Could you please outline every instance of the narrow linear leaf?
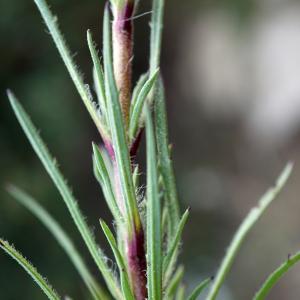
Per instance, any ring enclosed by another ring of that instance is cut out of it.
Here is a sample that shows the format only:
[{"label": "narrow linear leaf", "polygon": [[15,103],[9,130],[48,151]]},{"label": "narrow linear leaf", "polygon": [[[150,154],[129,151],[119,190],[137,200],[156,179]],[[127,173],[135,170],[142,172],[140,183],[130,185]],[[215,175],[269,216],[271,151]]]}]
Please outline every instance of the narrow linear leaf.
[{"label": "narrow linear leaf", "polygon": [[169,300],[174,299],[174,295],[175,296],[179,286],[180,286],[184,273],[184,267],[180,265],[174,274],[167,287],[166,290],[164,298],[164,300]]},{"label": "narrow linear leaf", "polygon": [[163,234],[165,234],[169,235],[169,231],[168,227],[169,223],[169,216],[168,211],[166,206],[163,207],[162,216],[162,230]]},{"label": "narrow linear leaf", "polygon": [[272,289],[278,282],[289,270],[293,266],[300,261],[300,252],[299,252],[294,255],[290,257],[280,266],[269,276],[260,289],[256,294],[253,300],[261,300],[266,299],[266,297],[270,292]]},{"label": "narrow linear leaf", "polygon": [[[155,87],[154,91],[150,96],[150,103],[154,102],[155,118],[155,126],[158,154],[158,159],[160,166],[160,170],[162,177],[168,206],[167,206],[170,216],[169,221],[170,219],[169,227],[171,235],[168,240],[172,240],[176,230],[180,217],[180,213],[174,173],[172,162],[170,158],[169,149],[167,122],[166,112],[164,91],[162,79],[160,78]],[[153,0],[152,9],[151,29],[150,46],[150,75],[153,74],[160,64],[161,42],[162,38],[163,20],[165,0]]]},{"label": "narrow linear leaf", "polygon": [[100,220],[100,224],[105,235],[110,245],[115,257],[120,273],[121,283],[123,292],[125,299],[126,300],[134,300],[134,297],[130,287],[128,273],[127,275],[126,267],[125,263],[121,254],[118,248],[117,243],[113,235],[113,234],[109,228],[103,220]]},{"label": "narrow linear leaf", "polygon": [[163,274],[168,278],[171,274],[173,271],[174,265],[176,261],[176,257],[181,239],[183,229],[186,223],[187,219],[189,215],[189,209],[187,209],[183,215],[178,225],[177,231],[171,244],[169,250],[164,258],[163,263]]},{"label": "narrow linear leaf", "polygon": [[160,63],[161,42],[162,38],[163,21],[164,9],[164,0],[153,0],[152,9],[151,27],[150,46],[150,76],[154,73],[157,68],[159,67]]},{"label": "narrow linear leaf", "polygon": [[105,163],[98,147],[93,142],[93,150],[95,162],[97,169],[101,179],[103,191],[104,191],[105,198],[110,209],[114,217],[118,224],[122,224],[122,218],[120,210],[115,199],[115,195],[114,194],[113,189],[109,175],[106,168]]},{"label": "narrow linear leaf", "polygon": [[132,115],[132,111],[135,104],[137,100],[137,98],[142,88],[146,82],[149,76],[148,77],[148,73],[144,74],[143,73],[140,77],[133,90],[131,103],[130,108],[130,115]]},{"label": "narrow linear leaf", "polygon": [[63,249],[70,259],[88,288],[95,299],[102,300],[108,299],[108,297],[103,289],[99,285],[93,277],[85,263],[80,254],[75,247],[71,239],[63,229],[53,217],[32,197],[19,188],[13,185],[7,186],[7,190],[11,196],[32,213],[36,217],[40,220],[43,225],[48,229]]},{"label": "narrow linear leaf", "polygon": [[147,267],[148,289],[148,298],[152,300],[160,300],[162,297],[161,293],[162,287],[162,244],[161,221],[161,207],[159,198],[158,181],[156,150],[154,131],[150,109],[147,105],[146,110],[146,142],[147,164]]},{"label": "narrow linear leaf", "polygon": [[[148,203],[147,208],[147,242],[148,256],[152,255],[149,260],[147,273],[148,275],[148,281],[149,299],[161,299],[161,294],[158,292],[161,290],[162,282],[162,248],[161,241],[162,237],[161,226],[161,209],[159,201],[159,196],[157,167],[156,148],[152,120],[149,107],[146,107],[146,129],[147,151],[148,155],[147,160],[147,199]],[[153,0],[152,7],[151,32],[150,41],[150,75],[151,77],[159,66],[161,46],[162,26],[164,6],[164,0]],[[156,94],[153,98],[154,93],[152,91],[149,99],[151,104],[156,97]],[[160,154],[158,154],[158,162],[160,159]],[[157,122],[155,125],[157,131]],[[179,210],[178,212],[178,221],[179,219]],[[160,143],[158,139],[156,143]],[[184,290],[182,294],[182,298],[184,294]],[[153,294],[153,298],[151,298],[151,294]]]},{"label": "narrow linear leaf", "polygon": [[137,164],[134,168],[132,178],[133,176],[133,184],[136,191],[137,191],[139,184],[140,175],[139,172],[139,167]]},{"label": "narrow linear leaf", "polygon": [[178,289],[176,296],[176,300],[186,300],[185,295],[186,289],[185,284],[184,286],[183,284],[179,286]]},{"label": "narrow linear leaf", "polygon": [[103,44],[104,69],[105,71],[105,87],[107,98],[107,104],[109,124],[111,131],[112,138],[115,154],[121,184],[123,199],[125,203],[129,234],[132,234],[133,230],[134,230],[133,225],[138,229],[141,227],[141,223],[138,211],[135,192],[132,179],[131,168],[131,164],[127,142],[124,125],[123,118],[119,101],[118,93],[113,72],[112,57],[111,43],[110,20],[108,6],[106,6],[104,14],[103,37],[104,37]]},{"label": "narrow linear leaf", "polygon": [[104,82],[104,78],[103,71],[97,51],[95,47],[95,44],[93,40],[92,35],[90,30],[88,30],[87,33],[87,39],[89,48],[93,62],[96,76],[96,84],[98,87],[99,96],[98,94],[99,103],[105,117],[106,119],[106,99]]},{"label": "narrow linear leaf", "polygon": [[[164,203],[162,213],[162,228],[163,240],[165,241],[164,246],[164,253],[166,253],[169,251],[172,240],[170,218],[168,210],[168,206],[166,205],[166,201],[164,201]],[[165,275],[163,275],[163,282],[165,283],[168,281]],[[162,200],[163,198],[163,196],[165,195],[161,195]]]},{"label": "narrow linear leaf", "polygon": [[93,172],[94,176],[100,185],[101,187],[103,183],[102,177],[99,172],[98,169],[97,165],[96,164],[96,160],[94,156],[93,156],[92,160],[93,166]]},{"label": "narrow linear leaf", "polygon": [[52,14],[45,0],[34,0],[47,26],[49,31],[60,54],[73,81],[76,88],[78,92],[92,119],[99,130],[101,130],[102,126],[100,119],[96,110],[92,102],[90,95],[76,66],[73,60],[67,45],[60,31],[58,26],[57,17]]},{"label": "narrow linear leaf", "polygon": [[61,298],[53,289],[45,279],[40,275],[36,269],[29,261],[24,258],[20,252],[19,252],[12,246],[6,241],[0,239],[0,248],[2,249],[10,256],[20,264],[27,273],[31,276],[34,281],[42,290],[48,298],[48,299],[53,300],[60,300]]},{"label": "narrow linear leaf", "polygon": [[156,81],[159,72],[158,68],[154,73],[146,82],[140,91],[137,97],[137,99],[133,106],[132,113],[130,117],[129,132],[130,141],[133,142],[135,139],[138,131],[141,118],[141,115],[144,104],[150,92]]},{"label": "narrow linear leaf", "polygon": [[155,124],[157,145],[158,153],[159,169],[161,174],[163,185],[165,190],[166,198],[166,203],[169,214],[170,224],[170,231],[171,235],[169,238],[171,241],[175,234],[180,218],[179,209],[178,198],[173,167],[172,162],[170,158],[168,136],[167,122],[164,91],[163,84],[161,78],[156,85],[155,94],[154,99],[155,97],[154,107],[155,105]]},{"label": "narrow linear leaf", "polygon": [[202,292],[206,289],[211,282],[212,280],[212,278],[207,278],[209,279],[206,279],[198,284],[192,292],[190,296],[189,295],[188,300],[197,300],[197,296],[198,298]]},{"label": "narrow linear leaf", "polygon": [[220,288],[224,281],[241,246],[244,240],[248,233],[267,208],[276,197],[279,193],[286,183],[291,173],[293,167],[290,162],[285,168],[279,177],[274,187],[268,190],[263,196],[260,200],[257,206],[252,209],[242,223],[235,234],[225,256],[217,273],[216,278],[212,285],[209,293],[206,299],[209,300],[215,300],[220,289]]},{"label": "narrow linear leaf", "polygon": [[51,156],[33,124],[21,105],[13,94],[8,90],[8,95],[11,105],[20,124],[38,157],[39,157],[45,168],[61,195],[71,215],[73,220],[93,258],[96,264],[101,272],[106,283],[111,293],[118,299],[120,299],[120,291],[116,281],[105,261],[104,255],[96,243],[92,234],[79,208],[77,203],[56,164],[56,161]]},{"label": "narrow linear leaf", "polygon": [[[93,67],[93,79],[94,87],[96,94],[98,102],[98,106],[97,110],[102,124],[104,126],[102,126],[105,130],[105,137],[109,137],[109,129],[107,126],[107,114],[106,107],[102,105],[104,100],[102,97],[102,93],[96,70],[94,66]],[[104,79],[104,72],[102,75]]]}]

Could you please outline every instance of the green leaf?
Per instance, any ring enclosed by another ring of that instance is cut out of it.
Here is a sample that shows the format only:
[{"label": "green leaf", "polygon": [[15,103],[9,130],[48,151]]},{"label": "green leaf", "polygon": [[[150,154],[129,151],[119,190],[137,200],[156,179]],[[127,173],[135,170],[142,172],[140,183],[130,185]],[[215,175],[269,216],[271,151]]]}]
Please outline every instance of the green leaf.
[{"label": "green leaf", "polygon": [[51,233],[63,249],[70,259],[88,288],[95,299],[102,300],[108,299],[108,298],[105,292],[99,285],[94,278],[88,269],[85,263],[80,254],[75,247],[71,239],[63,229],[53,217],[33,198],[18,187],[12,185],[8,185],[7,190],[11,196],[38,218]]},{"label": "green leaf", "polygon": [[141,223],[138,211],[135,192],[132,178],[130,157],[127,142],[124,126],[123,118],[119,101],[118,93],[113,72],[111,43],[110,20],[109,13],[107,5],[104,14],[103,37],[104,37],[103,44],[103,50],[105,77],[105,87],[107,100],[107,104],[109,125],[111,132],[116,161],[121,185],[122,193],[126,211],[126,218],[129,234],[131,235],[134,230],[134,226],[138,231],[141,227]]},{"label": "green leaf", "polygon": [[161,78],[156,86],[154,99],[155,99],[154,106],[155,104],[155,123],[156,135],[158,154],[159,168],[162,179],[163,185],[165,190],[166,204],[169,215],[171,236],[169,238],[171,241],[176,233],[177,226],[180,220],[178,198],[173,167],[169,152],[168,133],[164,91],[163,84]]},{"label": "green leaf", "polygon": [[212,280],[212,278],[207,278],[209,279],[206,279],[198,284],[192,292],[188,299],[189,300],[197,300],[198,297],[211,282]]},{"label": "green leaf", "polygon": [[132,111],[135,104],[137,100],[137,98],[142,88],[146,82],[149,76],[148,77],[148,73],[144,74],[143,73],[140,77],[133,90],[131,103],[130,108],[130,115],[132,115]]},{"label": "green leaf", "polygon": [[95,47],[95,43],[94,42],[90,30],[88,30],[87,33],[87,39],[89,48],[93,62],[96,77],[95,78],[95,83],[98,88],[97,87],[98,94],[98,98],[101,109],[106,120],[106,98],[105,93],[104,78],[103,71],[97,51]]},{"label": "green leaf", "polygon": [[146,108],[146,142],[147,164],[147,267],[148,289],[148,298],[152,300],[159,300],[163,297],[161,293],[162,287],[162,244],[161,221],[161,208],[159,196],[157,167],[156,150],[155,140],[153,127],[151,113],[148,105]]},{"label": "green leaf", "polygon": [[120,291],[115,278],[106,263],[105,258],[101,250],[96,243],[92,234],[85,220],[71,191],[58,168],[55,160],[51,156],[47,148],[43,142],[33,124],[21,105],[12,93],[8,90],[8,96],[12,107],[19,122],[38,157],[39,157],[45,168],[61,195],[71,215],[73,220],[77,227],[90,252],[91,255],[102,274],[107,285],[111,293],[118,299],[120,299]]},{"label": "green leaf", "polygon": [[159,71],[159,69],[157,69],[154,73],[146,82],[140,91],[137,97],[137,99],[133,105],[132,114],[130,115],[129,134],[130,141],[133,142],[135,139],[138,132],[139,126],[141,119],[141,115],[144,104],[148,95],[152,88],[153,87],[158,75]]},{"label": "green leaf", "polygon": [[83,102],[87,109],[92,119],[100,132],[103,126],[99,117],[98,113],[95,108],[89,92],[86,85],[85,85],[76,65],[73,60],[67,45],[60,31],[58,26],[57,17],[52,14],[45,0],[34,0],[45,22],[59,52],[64,62],[77,90],[81,97]]},{"label": "green leaf", "polygon": [[105,235],[110,245],[115,257],[120,273],[121,283],[124,296],[126,300],[134,300],[134,297],[130,287],[128,273],[127,275],[126,267],[125,263],[121,254],[118,248],[117,243],[113,235],[113,234],[109,228],[103,220],[100,220],[100,224]]},{"label": "green leaf", "polygon": [[103,184],[102,178],[98,170],[98,168],[96,164],[96,160],[94,156],[93,156],[92,160],[93,164],[93,173],[96,179],[100,185],[101,187]]},{"label": "green leaf", "polygon": [[137,165],[136,164],[133,170],[133,175],[132,175],[134,187],[137,192],[138,189],[140,176],[139,171],[139,166]]},{"label": "green leaf", "polygon": [[95,164],[97,168],[101,183],[102,183],[102,187],[105,198],[108,205],[114,217],[114,218],[118,224],[123,224],[121,212],[115,199],[115,197],[110,177],[106,168],[106,166],[100,151],[98,147],[93,142],[93,149]]},{"label": "green leaf", "polygon": [[286,183],[291,173],[292,169],[292,165],[290,162],[285,168],[277,180],[275,186],[267,191],[260,200],[257,206],[252,209],[242,223],[235,234],[224,258],[219,269],[215,280],[212,285],[209,293],[206,299],[208,300],[212,300],[216,299],[218,292],[226,277],[241,246],[245,238],[256,222],[260,218],[267,208],[276,197],[279,193]]},{"label": "green leaf", "polygon": [[0,239],[0,248],[1,248],[10,256],[20,264],[27,273],[31,276],[34,281],[42,290],[50,300],[60,300],[61,298],[53,289],[49,284],[44,278],[44,277],[40,275],[36,269],[29,261],[24,258],[20,252],[19,252],[12,246],[6,241]]},{"label": "green leaf", "polygon": [[178,289],[181,283],[184,273],[184,268],[183,266],[179,266],[169,283],[166,289],[164,300],[173,300],[176,293],[177,290],[178,292]]},{"label": "green leaf", "polygon": [[278,282],[289,270],[293,266],[300,261],[300,252],[299,252],[294,255],[290,257],[269,276],[260,289],[256,294],[253,300],[261,300],[266,299],[266,297],[274,286],[278,283]]},{"label": "green leaf", "polygon": [[151,27],[150,46],[150,76],[154,73],[157,68],[159,67],[160,63],[161,42],[162,38],[163,21],[164,7],[164,0],[153,0],[152,9]]},{"label": "green leaf", "polygon": [[176,263],[176,258],[181,239],[183,229],[186,223],[187,219],[189,215],[189,209],[187,209],[183,215],[178,225],[177,231],[170,245],[170,247],[167,254],[164,258],[163,263],[163,273],[166,278],[169,278],[173,271],[175,263]]},{"label": "green leaf", "polygon": [[[105,139],[109,138],[110,134],[109,133],[109,129],[107,126],[107,117],[106,106],[104,106],[104,102],[105,100],[103,98],[101,89],[102,89],[99,82],[98,75],[96,71],[95,67],[93,67],[93,78],[94,88],[97,96],[98,102],[98,109],[100,120],[101,118],[102,128],[104,129],[103,134],[101,131],[101,135],[102,133]],[[104,74],[101,75],[104,77]]]},{"label": "green leaf", "polygon": [[183,284],[179,286],[178,289],[176,296],[176,300],[184,300],[186,299],[185,296],[186,289],[185,284],[184,286]]}]

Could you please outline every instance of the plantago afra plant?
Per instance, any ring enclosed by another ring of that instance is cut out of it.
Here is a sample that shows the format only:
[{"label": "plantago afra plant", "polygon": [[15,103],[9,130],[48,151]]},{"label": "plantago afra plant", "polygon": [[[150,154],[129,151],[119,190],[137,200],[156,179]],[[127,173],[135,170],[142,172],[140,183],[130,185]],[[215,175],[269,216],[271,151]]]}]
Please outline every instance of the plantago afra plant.
[{"label": "plantago afra plant", "polygon": [[[216,299],[221,286],[226,278],[238,251],[247,234],[285,184],[292,169],[291,163],[287,165],[274,187],[270,189],[250,212],[237,231],[214,278],[209,278],[201,282],[188,294],[183,283],[184,270],[182,265],[178,265],[179,248],[183,230],[189,215],[189,208],[182,214],[180,213],[173,169],[169,148],[164,87],[161,72],[159,67],[164,0],[153,0],[151,25],[149,71],[142,75],[133,88],[132,67],[134,26],[133,22],[138,6],[137,0],[110,0],[104,8],[102,60],[101,60],[90,30],[87,31],[87,42],[94,68],[94,84],[97,100],[93,99],[89,86],[85,84],[59,29],[56,18],[51,12],[45,0],[35,1],[80,96],[99,132],[99,140],[92,144],[94,174],[102,189],[104,196],[113,218],[114,230],[101,218],[99,224],[111,248],[119,272],[114,272],[109,268],[106,257],[96,242],[71,190],[67,184],[55,161],[44,144],[36,128],[21,105],[12,92],[8,91],[8,95],[11,105],[20,124],[31,144],[58,190],[94,262],[101,274],[106,286],[102,287],[89,270],[80,253],[67,234],[53,217],[32,197],[14,185],[7,186],[8,192],[21,204],[34,214],[48,229],[68,255],[81,277],[94,300],[106,300],[110,299],[125,300],[197,299],[204,290],[208,289],[206,300]],[[63,299],[26,259],[17,250],[4,240],[0,239],[0,247],[24,268],[49,299]],[[291,257],[270,276],[253,298],[263,300],[282,275],[300,259],[299,253]],[[136,159],[136,154],[143,135],[146,140],[146,192],[141,194],[139,185],[140,167]]]}]

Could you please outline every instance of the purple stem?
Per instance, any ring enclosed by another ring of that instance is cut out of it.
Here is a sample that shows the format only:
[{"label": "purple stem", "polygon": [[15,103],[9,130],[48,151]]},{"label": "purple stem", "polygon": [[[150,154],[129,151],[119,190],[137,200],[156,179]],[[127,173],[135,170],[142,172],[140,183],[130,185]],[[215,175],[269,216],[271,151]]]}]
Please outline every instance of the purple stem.
[{"label": "purple stem", "polygon": [[[112,27],[114,73],[119,94],[119,99],[123,115],[125,130],[128,126],[129,111],[131,97],[132,73],[133,39],[133,24],[132,19],[134,12],[134,0],[127,0],[125,4],[121,9],[115,8],[114,15],[114,19]],[[133,233],[129,236],[127,232],[123,229],[122,233],[125,244],[129,277],[133,292],[136,300],[143,300],[147,298],[146,258],[145,249],[145,242],[144,231],[142,225],[133,224]],[[119,169],[116,160],[113,146],[110,141],[103,141],[113,164],[115,192],[116,200],[123,215],[125,214],[125,200],[122,191]],[[130,147],[130,156],[132,166],[140,143],[142,133],[140,132],[134,142]]]},{"label": "purple stem", "polygon": [[[145,240],[143,227],[137,228],[134,225],[134,231],[131,237],[128,237],[126,232],[122,232],[125,243],[127,259],[127,262],[130,280],[134,293],[136,300],[143,300],[147,298],[147,289],[146,266]],[[104,141],[105,147],[111,159],[113,165],[114,175],[114,183],[116,200],[120,208],[122,214],[125,215],[125,206],[124,199],[122,193],[120,179],[120,175],[115,156],[114,150],[112,145],[108,140]],[[130,150],[132,166],[134,163],[134,157],[138,149],[142,134],[141,130],[134,144],[135,146],[130,148],[132,149]]]},{"label": "purple stem", "polygon": [[126,127],[128,123],[128,118],[131,94],[132,76],[132,68],[133,46],[133,29],[132,18],[134,10],[134,3],[128,0],[122,9],[118,9],[114,12],[113,31],[112,29],[113,39],[113,51],[114,71],[116,82],[119,92],[120,102],[122,110]]},{"label": "purple stem", "polygon": [[130,147],[130,155],[132,162],[133,162],[135,158],[140,144],[144,129],[142,128],[141,128],[137,135],[137,136],[133,142]]},{"label": "purple stem", "polygon": [[131,282],[133,286],[134,293],[137,300],[143,300],[147,298],[147,294],[146,263],[145,250],[144,243],[145,241],[143,228],[140,228],[140,230],[136,230],[132,238],[133,239],[128,239],[127,244],[127,253],[128,267],[130,271]]}]

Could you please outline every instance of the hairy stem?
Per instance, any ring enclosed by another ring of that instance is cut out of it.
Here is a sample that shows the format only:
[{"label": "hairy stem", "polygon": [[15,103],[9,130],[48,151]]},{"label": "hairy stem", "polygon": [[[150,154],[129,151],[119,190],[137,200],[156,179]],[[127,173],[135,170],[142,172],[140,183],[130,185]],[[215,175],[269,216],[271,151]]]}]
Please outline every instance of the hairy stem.
[{"label": "hairy stem", "polygon": [[134,10],[134,3],[131,1],[126,1],[125,5],[119,9],[114,10],[114,18],[112,28],[113,50],[114,73],[119,94],[120,101],[125,124],[126,128],[128,124],[128,118],[130,103],[131,94],[132,76],[132,68],[133,46],[133,25],[132,18]]},{"label": "hairy stem", "polygon": [[147,298],[147,290],[146,285],[147,287],[146,268],[146,260],[144,243],[145,239],[144,234],[144,230],[141,228],[140,230],[136,230],[132,238],[127,240],[126,250],[129,271],[132,287],[134,291],[135,296],[137,300],[143,300]]},{"label": "hairy stem", "polygon": [[[112,26],[113,65],[114,75],[119,96],[119,100],[123,116],[124,126],[126,132],[128,128],[132,79],[132,70],[133,42],[133,26],[132,17],[134,13],[134,1],[127,0],[120,6],[113,6],[113,12],[114,18]],[[147,296],[147,281],[145,272],[146,268],[146,259],[144,241],[144,231],[140,222],[133,223],[133,232],[130,234],[123,230],[121,234],[124,241],[129,278],[134,295],[137,300],[144,300]],[[125,201],[120,184],[121,174],[118,164],[114,160],[114,156],[111,156],[114,167],[115,190],[116,198],[122,211]]]}]

